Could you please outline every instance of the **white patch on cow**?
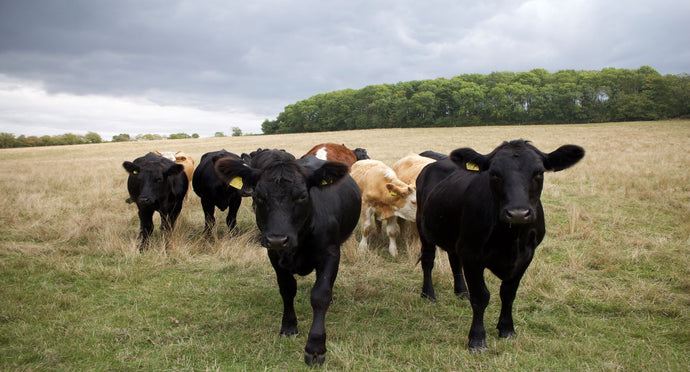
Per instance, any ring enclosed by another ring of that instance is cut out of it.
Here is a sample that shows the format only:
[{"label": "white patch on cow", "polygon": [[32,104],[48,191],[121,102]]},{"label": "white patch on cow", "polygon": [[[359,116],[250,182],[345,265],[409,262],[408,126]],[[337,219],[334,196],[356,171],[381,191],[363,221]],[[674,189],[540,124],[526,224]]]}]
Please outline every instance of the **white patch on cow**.
[{"label": "white patch on cow", "polygon": [[397,178],[397,176],[395,172],[392,169],[388,168],[384,170],[384,177],[388,180],[392,180]]},{"label": "white patch on cow", "polygon": [[323,147],[318,150],[317,149],[316,155],[315,153],[316,158],[323,160],[327,160],[327,151],[326,147]]},{"label": "white patch on cow", "polygon": [[401,208],[397,209],[394,214],[399,217],[409,221],[416,221],[416,212],[417,208],[416,197],[416,192],[411,192],[407,197],[405,205]]},{"label": "white patch on cow", "polygon": [[399,226],[398,226],[396,217],[393,217],[386,219],[386,231],[389,238],[389,245],[388,249],[390,254],[394,257],[397,256],[397,238],[400,232]]},{"label": "white patch on cow", "polygon": [[362,238],[359,244],[358,248],[361,252],[368,248],[368,236],[371,232],[372,223],[371,219],[375,212],[373,207],[367,207],[363,214],[363,218],[360,219],[362,224],[361,228],[362,232]]},{"label": "white patch on cow", "polygon": [[160,156],[168,159],[174,162],[176,159],[175,152],[169,151],[163,151],[165,152],[160,152]]}]

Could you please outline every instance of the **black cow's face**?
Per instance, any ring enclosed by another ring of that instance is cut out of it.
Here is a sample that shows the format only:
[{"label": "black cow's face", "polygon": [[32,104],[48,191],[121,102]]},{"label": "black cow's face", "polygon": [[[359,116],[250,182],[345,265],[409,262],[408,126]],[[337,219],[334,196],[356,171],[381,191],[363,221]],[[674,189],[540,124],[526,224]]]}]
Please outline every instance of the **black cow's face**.
[{"label": "black cow's face", "polygon": [[544,154],[526,141],[518,140],[504,143],[488,155],[481,155],[470,149],[459,149],[451,152],[451,159],[461,167],[471,171],[484,172],[488,175],[490,188],[494,201],[498,208],[498,217],[501,221],[511,224],[524,224],[534,222],[537,217],[538,205],[543,185],[543,176],[545,171],[557,171],[565,169],[577,163],[584,155],[584,151],[581,147],[573,145],[566,145],[549,154]]},{"label": "black cow's face", "polygon": [[170,178],[175,176],[184,171],[183,165],[176,164],[171,161],[157,156],[154,158],[147,158],[147,156],[136,159],[132,162],[126,161],[122,165],[129,174],[128,183],[128,188],[132,201],[141,206],[158,206],[162,198],[167,198],[171,188]]},{"label": "black cow's face", "polygon": [[261,167],[254,168],[241,161],[233,159],[218,159],[215,165],[216,172],[223,181],[235,186],[253,188],[253,205],[257,225],[261,233],[261,244],[268,249],[291,249],[300,245],[300,234],[310,221],[312,208],[311,189],[327,187],[347,175],[348,169],[346,165],[336,162],[323,162],[315,166],[305,167],[298,163],[294,157],[286,152],[282,151],[264,155],[260,162]]},{"label": "black cow's face", "polygon": [[272,179],[272,172],[265,172],[261,176],[256,185],[253,196],[253,207],[258,228],[262,232],[261,239],[262,245],[268,248],[294,248],[299,242],[299,234],[311,216],[309,188],[305,177],[298,173],[289,180],[278,180]]},{"label": "black cow's face", "polygon": [[367,149],[361,148],[357,148],[353,150],[353,152],[357,160],[363,160],[370,159],[366,150]]}]

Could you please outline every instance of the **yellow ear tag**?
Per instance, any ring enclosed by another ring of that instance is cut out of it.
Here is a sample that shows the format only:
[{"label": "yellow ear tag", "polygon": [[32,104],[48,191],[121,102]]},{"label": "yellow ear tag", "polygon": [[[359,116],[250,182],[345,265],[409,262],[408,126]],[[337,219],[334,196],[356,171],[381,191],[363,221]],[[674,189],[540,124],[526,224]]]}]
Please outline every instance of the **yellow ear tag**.
[{"label": "yellow ear tag", "polygon": [[397,192],[396,192],[392,190],[390,192],[391,197],[392,196],[396,196],[398,195]]},{"label": "yellow ear tag", "polygon": [[136,170],[135,169],[132,173],[132,174],[137,175],[139,172]]},{"label": "yellow ear tag", "polygon": [[467,162],[466,165],[466,169],[472,171],[479,171],[479,167],[475,163],[469,162]]},{"label": "yellow ear tag", "polygon": [[325,179],[321,181],[321,185],[328,185],[328,183]]},{"label": "yellow ear tag", "polygon": [[233,178],[229,183],[229,187],[230,186],[239,190],[240,189],[242,189],[243,185],[243,183],[242,178],[238,176],[238,177]]}]

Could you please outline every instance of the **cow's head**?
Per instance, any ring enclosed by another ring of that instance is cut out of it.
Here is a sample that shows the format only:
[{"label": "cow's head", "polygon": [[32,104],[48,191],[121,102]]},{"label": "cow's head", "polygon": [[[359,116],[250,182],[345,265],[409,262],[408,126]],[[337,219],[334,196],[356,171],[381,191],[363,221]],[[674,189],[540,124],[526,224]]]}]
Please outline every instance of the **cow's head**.
[{"label": "cow's head", "polygon": [[312,190],[328,187],[348,174],[348,167],[342,163],[322,161],[307,163],[297,160],[289,153],[278,150],[270,150],[252,159],[251,165],[237,159],[225,158],[218,159],[215,164],[215,171],[223,181],[236,187],[250,186],[253,190],[252,197],[257,226],[261,232],[261,244],[268,249],[290,249],[299,246],[301,233],[310,220],[312,212]]},{"label": "cow's head", "polygon": [[485,173],[488,178],[491,192],[498,209],[498,217],[501,221],[512,224],[522,224],[534,222],[537,217],[537,207],[543,186],[543,175],[545,171],[559,171],[567,168],[577,163],[584,155],[584,148],[574,145],[565,145],[548,154],[543,153],[526,140],[515,140],[510,142],[505,142],[488,155],[482,155],[469,148],[462,148],[453,151],[450,156],[452,161],[461,168],[473,172]]},{"label": "cow's head", "polygon": [[391,214],[409,221],[415,221],[416,217],[417,202],[416,199],[416,187],[413,185],[409,185],[397,179],[391,182],[387,182],[386,185],[387,194],[384,199],[384,205],[392,207]]},{"label": "cow's head", "polygon": [[153,153],[150,153],[145,156],[136,159],[132,162],[128,161],[123,162],[124,169],[129,173],[128,182],[128,188],[130,195],[128,202],[134,202],[141,206],[159,205],[161,198],[167,198],[172,190],[173,178],[185,170],[183,166]]},{"label": "cow's head", "polygon": [[356,149],[352,150],[357,160],[363,160],[370,159],[370,157],[369,157],[366,149],[362,148],[354,148]]}]

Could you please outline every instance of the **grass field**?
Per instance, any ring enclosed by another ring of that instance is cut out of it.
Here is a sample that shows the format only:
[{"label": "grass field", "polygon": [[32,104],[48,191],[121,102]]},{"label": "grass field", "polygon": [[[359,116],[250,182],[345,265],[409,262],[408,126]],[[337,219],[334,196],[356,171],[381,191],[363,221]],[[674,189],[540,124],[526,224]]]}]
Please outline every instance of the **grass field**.
[{"label": "grass field", "polygon": [[[278,337],[282,307],[272,268],[257,239],[250,200],[245,199],[240,209],[237,233],[231,236],[221,222],[213,242],[202,239],[203,215],[198,197],[192,192],[185,204],[168,252],[157,228],[148,252],[137,254],[138,221],[135,206],[126,204],[126,173],[120,164],[154,150],[184,150],[198,161],[203,153],[223,148],[238,153],[264,148],[284,148],[298,157],[318,142],[334,142],[367,149],[371,157],[391,164],[406,154],[431,149],[442,152],[469,146],[485,154],[506,139],[525,138],[547,153],[568,142],[583,146],[588,154],[573,169],[545,175],[543,198],[548,232],[522,282],[513,308],[518,338],[499,340],[495,328],[499,311],[498,280],[487,270],[487,284],[493,296],[486,313],[488,351],[472,356],[465,347],[472,313],[468,302],[455,299],[446,254],[438,254],[435,275],[438,304],[420,299],[422,276],[417,260],[419,247],[402,245],[399,257],[389,257],[383,237],[366,253],[356,252],[358,232],[343,247],[341,268],[334,290],[335,298],[326,318],[328,354],[324,370],[481,370],[690,371],[690,121],[632,123],[376,130],[292,135],[235,137],[0,150],[0,370],[306,370],[301,358],[311,317],[309,294],[314,274],[299,279],[296,307],[301,333],[295,340]],[[219,223],[226,214],[216,213]]]}]

